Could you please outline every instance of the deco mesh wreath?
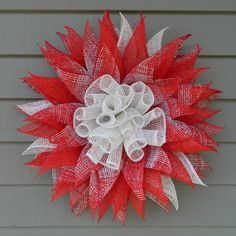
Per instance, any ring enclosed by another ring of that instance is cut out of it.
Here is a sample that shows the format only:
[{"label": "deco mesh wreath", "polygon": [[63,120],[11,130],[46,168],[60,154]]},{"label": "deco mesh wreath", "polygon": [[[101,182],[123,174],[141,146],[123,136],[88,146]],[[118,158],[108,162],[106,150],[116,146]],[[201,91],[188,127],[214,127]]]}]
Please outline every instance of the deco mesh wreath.
[{"label": "deco mesh wreath", "polygon": [[52,201],[67,193],[70,197],[70,207],[78,216],[89,207],[93,216],[98,209],[98,219],[102,218],[107,209],[111,206],[115,216],[123,223],[129,201],[140,216],[144,217],[144,205],[147,197],[151,199],[169,212],[171,203],[178,209],[178,200],[172,179],[176,179],[192,186],[196,184],[204,185],[200,178],[202,177],[201,171],[209,169],[199,152],[216,150],[217,142],[210,136],[222,128],[205,121],[219,111],[206,108],[206,104],[221,91],[209,88],[210,84],[194,84],[194,80],[207,68],[193,68],[201,48],[197,46],[193,51],[180,55],[179,51],[183,43],[190,35],[182,36],[161,47],[162,36],[166,28],[158,32],[147,43],[145,32],[144,17],[142,16],[133,31],[122,13],[120,31],[112,23],[108,12],[105,13],[100,25],[100,39],[96,36],[90,24],[86,23],[85,30],[82,37],[70,27],[66,26],[67,34],[58,33],[67,50],[68,54],[57,49],[47,42],[44,47],[39,48],[50,65],[58,76],[50,78],[32,74],[22,80],[43,96],[44,100],[18,105],[17,109],[27,115],[27,124],[19,129],[22,133],[40,137],[26,149],[23,154],[36,154],[35,158],[27,164],[33,167],[40,167],[38,174],[51,170],[53,178]]}]

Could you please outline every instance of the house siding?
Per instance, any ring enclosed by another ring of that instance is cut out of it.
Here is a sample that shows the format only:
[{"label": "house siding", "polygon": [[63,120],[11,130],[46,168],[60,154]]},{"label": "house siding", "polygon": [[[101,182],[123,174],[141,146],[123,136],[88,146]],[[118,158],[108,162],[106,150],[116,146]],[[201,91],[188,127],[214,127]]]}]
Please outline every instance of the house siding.
[{"label": "house siding", "polygon": [[[152,236],[156,235],[193,236],[201,235],[212,236],[223,236],[236,235],[236,124],[236,46],[236,0],[119,0],[76,0],[0,0],[0,170],[0,235],[9,236],[36,236],[47,235],[52,236],[77,235],[116,236],[121,235],[136,236],[140,235]],[[213,167],[213,172],[206,173],[205,181],[209,187],[198,187],[194,190],[182,184],[177,183],[177,192],[180,204],[180,208],[177,212],[173,209],[171,213],[167,213],[149,200],[146,207],[146,218],[144,222],[138,217],[133,209],[129,209],[126,220],[126,226],[122,226],[118,221],[111,222],[112,212],[108,212],[99,225],[87,212],[79,218],[69,212],[68,197],[64,197],[54,203],[50,203],[51,175],[47,174],[35,178],[35,171],[29,171],[29,167],[22,164],[30,158],[19,155],[34,138],[17,133],[16,129],[22,122],[23,116],[15,112],[12,108],[15,104],[20,104],[38,99],[38,95],[17,79],[26,75],[27,71],[39,74],[53,76],[52,71],[40,54],[36,43],[43,43],[45,39],[58,47],[63,48],[55,32],[62,31],[65,25],[72,25],[82,34],[87,18],[98,31],[97,19],[102,16],[104,9],[110,9],[115,23],[119,26],[119,11],[123,12],[133,26],[142,12],[146,17],[147,36],[151,37],[156,31],[166,26],[171,26],[164,38],[164,43],[179,35],[189,33],[193,35],[186,43],[185,50],[192,48],[197,42],[203,47],[197,65],[210,67],[209,71],[202,75],[199,81],[205,83],[214,81],[213,87],[225,92],[213,102],[212,107],[224,110],[210,121],[225,126],[225,130],[216,136],[220,144],[219,153],[209,153],[205,154],[207,162]]]}]

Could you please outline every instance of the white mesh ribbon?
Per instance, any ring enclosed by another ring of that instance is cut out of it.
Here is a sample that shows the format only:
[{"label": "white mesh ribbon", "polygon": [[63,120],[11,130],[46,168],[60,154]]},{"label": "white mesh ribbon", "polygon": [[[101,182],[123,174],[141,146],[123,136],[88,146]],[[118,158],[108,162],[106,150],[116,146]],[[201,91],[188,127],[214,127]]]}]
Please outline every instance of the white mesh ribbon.
[{"label": "white mesh ribbon", "polygon": [[174,206],[176,210],[178,210],[179,204],[178,205],[178,200],[174,184],[171,178],[163,175],[161,177],[163,190],[166,195],[171,202]]},{"label": "white mesh ribbon", "polygon": [[52,106],[53,106],[52,103],[46,100],[38,100],[40,101],[32,102],[20,105],[17,105],[17,108],[21,111],[27,114],[28,115],[32,115],[38,112],[48,108]]},{"label": "white mesh ribbon", "polygon": [[23,155],[27,155],[36,154],[44,152],[51,151],[56,148],[56,145],[49,142],[49,140],[44,138],[39,138],[33,142],[22,154]]},{"label": "white mesh ribbon", "polygon": [[180,152],[176,152],[175,154],[182,163],[187,171],[190,177],[192,182],[195,184],[206,186],[200,178],[197,173],[193,166],[186,155],[184,153]]},{"label": "white mesh ribbon", "polygon": [[[121,12],[120,14],[121,21],[120,26],[120,31],[118,30],[116,30],[119,36],[119,38],[117,44],[117,48],[118,48],[121,55],[122,56],[123,55],[127,45],[128,45],[129,41],[131,38],[133,34],[132,28],[131,27],[128,21]],[[161,49],[162,43],[162,39],[165,32],[169,27],[165,27],[167,28],[164,28],[158,32],[148,41],[146,45],[148,52],[149,56],[151,56]]]},{"label": "white mesh ribbon", "polygon": [[157,51],[161,49],[162,40],[164,33],[169,27],[165,27],[167,28],[164,28],[158,32],[149,40],[147,44],[147,48],[149,56],[151,56],[157,52]]},{"label": "white mesh ribbon", "polygon": [[119,50],[121,55],[123,55],[124,52],[127,45],[129,41],[132,36],[133,32],[131,27],[129,23],[125,17],[124,17],[122,13],[120,13],[121,20],[121,24],[118,42],[117,41],[117,46]]},{"label": "white mesh ribbon", "polygon": [[120,168],[123,146],[127,155],[132,161],[136,162],[142,159],[144,155],[143,149],[146,145],[161,146],[166,142],[166,125],[165,116],[162,110],[157,107],[151,110],[150,109],[154,102],[154,96],[150,88],[142,82],[138,82],[134,83],[130,86],[125,84],[120,84],[109,75],[103,75],[91,84],[87,90],[84,99],[86,107],[79,107],[74,114],[74,128],[79,137],[87,138],[88,142],[92,144],[86,155],[95,163],[100,163],[111,168],[116,169]]}]

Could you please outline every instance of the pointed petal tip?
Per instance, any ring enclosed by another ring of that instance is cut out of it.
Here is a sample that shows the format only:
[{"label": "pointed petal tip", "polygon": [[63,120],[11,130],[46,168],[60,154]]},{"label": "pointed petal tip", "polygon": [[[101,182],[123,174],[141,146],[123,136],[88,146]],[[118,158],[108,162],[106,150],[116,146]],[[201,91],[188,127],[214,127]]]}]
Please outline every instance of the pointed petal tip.
[{"label": "pointed petal tip", "polygon": [[188,39],[188,38],[192,36],[192,34],[186,34],[177,38],[178,39],[184,41]]},{"label": "pointed petal tip", "polygon": [[52,195],[50,199],[50,202],[53,203],[56,199],[54,195]]},{"label": "pointed petal tip", "polygon": [[72,27],[68,25],[65,25],[64,27],[66,30],[71,29],[72,29]]},{"label": "pointed petal tip", "polygon": [[192,36],[192,34],[187,34],[180,37],[182,40],[185,40]]},{"label": "pointed petal tip", "polygon": [[200,51],[199,52],[203,49],[202,48],[200,44],[198,44],[200,43],[196,44],[196,49]]},{"label": "pointed petal tip", "polygon": [[42,44],[38,43],[38,47],[42,54],[44,54],[46,51],[46,47],[41,45]]},{"label": "pointed petal tip", "polygon": [[31,166],[31,162],[28,162],[24,163],[24,165],[29,166]]},{"label": "pointed petal tip", "polygon": [[27,149],[25,150],[21,153],[22,156],[29,155],[31,155],[27,153]]},{"label": "pointed petal tip", "polygon": [[13,104],[12,109],[18,112],[22,112],[21,111],[19,107],[21,105],[14,105]]}]

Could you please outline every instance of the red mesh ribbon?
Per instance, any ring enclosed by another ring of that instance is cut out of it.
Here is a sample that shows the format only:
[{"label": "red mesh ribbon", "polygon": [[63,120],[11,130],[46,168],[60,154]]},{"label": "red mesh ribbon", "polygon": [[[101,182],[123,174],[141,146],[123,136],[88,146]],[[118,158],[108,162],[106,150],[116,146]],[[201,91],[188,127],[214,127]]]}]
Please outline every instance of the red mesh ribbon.
[{"label": "red mesh ribbon", "polygon": [[[199,152],[213,150],[218,145],[210,135],[221,130],[221,127],[211,124],[205,120],[219,112],[205,108],[206,104],[221,91],[210,88],[210,84],[193,84],[196,79],[206,68],[193,68],[200,51],[199,45],[192,51],[185,54],[179,55],[179,51],[185,41],[190,35],[183,36],[173,40],[160,49],[155,48],[155,44],[160,46],[162,34],[156,36],[157,41],[147,44],[144,17],[142,16],[133,31],[122,14],[122,23],[120,32],[113,24],[107,11],[100,23],[100,38],[96,36],[89,22],[86,23],[84,34],[80,36],[73,28],[66,26],[67,34],[58,33],[69,53],[65,53],[55,48],[47,42],[44,47],[40,46],[42,52],[49,64],[56,72],[58,77],[49,78],[31,74],[23,80],[45,99],[44,101],[18,106],[18,110],[26,114],[28,123],[19,129],[21,132],[42,138],[36,141],[27,149],[27,153],[36,153],[35,159],[26,164],[35,167],[39,167],[38,175],[52,169],[54,183],[52,201],[69,192],[71,210],[80,215],[89,207],[93,215],[97,209],[99,221],[110,206],[113,210],[113,217],[124,223],[128,203],[130,202],[140,216],[144,219],[144,208],[146,197],[150,198],[165,209],[170,212],[170,201],[178,208],[177,197],[173,183],[172,178],[186,183],[191,186],[195,183],[200,183],[199,179],[202,175],[200,171],[210,169]],[[79,107],[84,106],[84,95],[86,90],[91,83],[104,74],[109,74],[117,81],[129,84],[142,80],[151,89],[154,95],[154,104],[152,108],[159,107],[164,111],[166,118],[166,142],[162,147],[148,146],[144,149],[144,158],[137,162],[131,161],[124,152],[122,156],[121,167],[117,170],[93,162],[85,155],[91,146],[86,139],[79,137],[73,127],[73,113]],[[118,42],[123,48],[121,53],[118,46]],[[152,56],[147,53],[154,52]]]}]

